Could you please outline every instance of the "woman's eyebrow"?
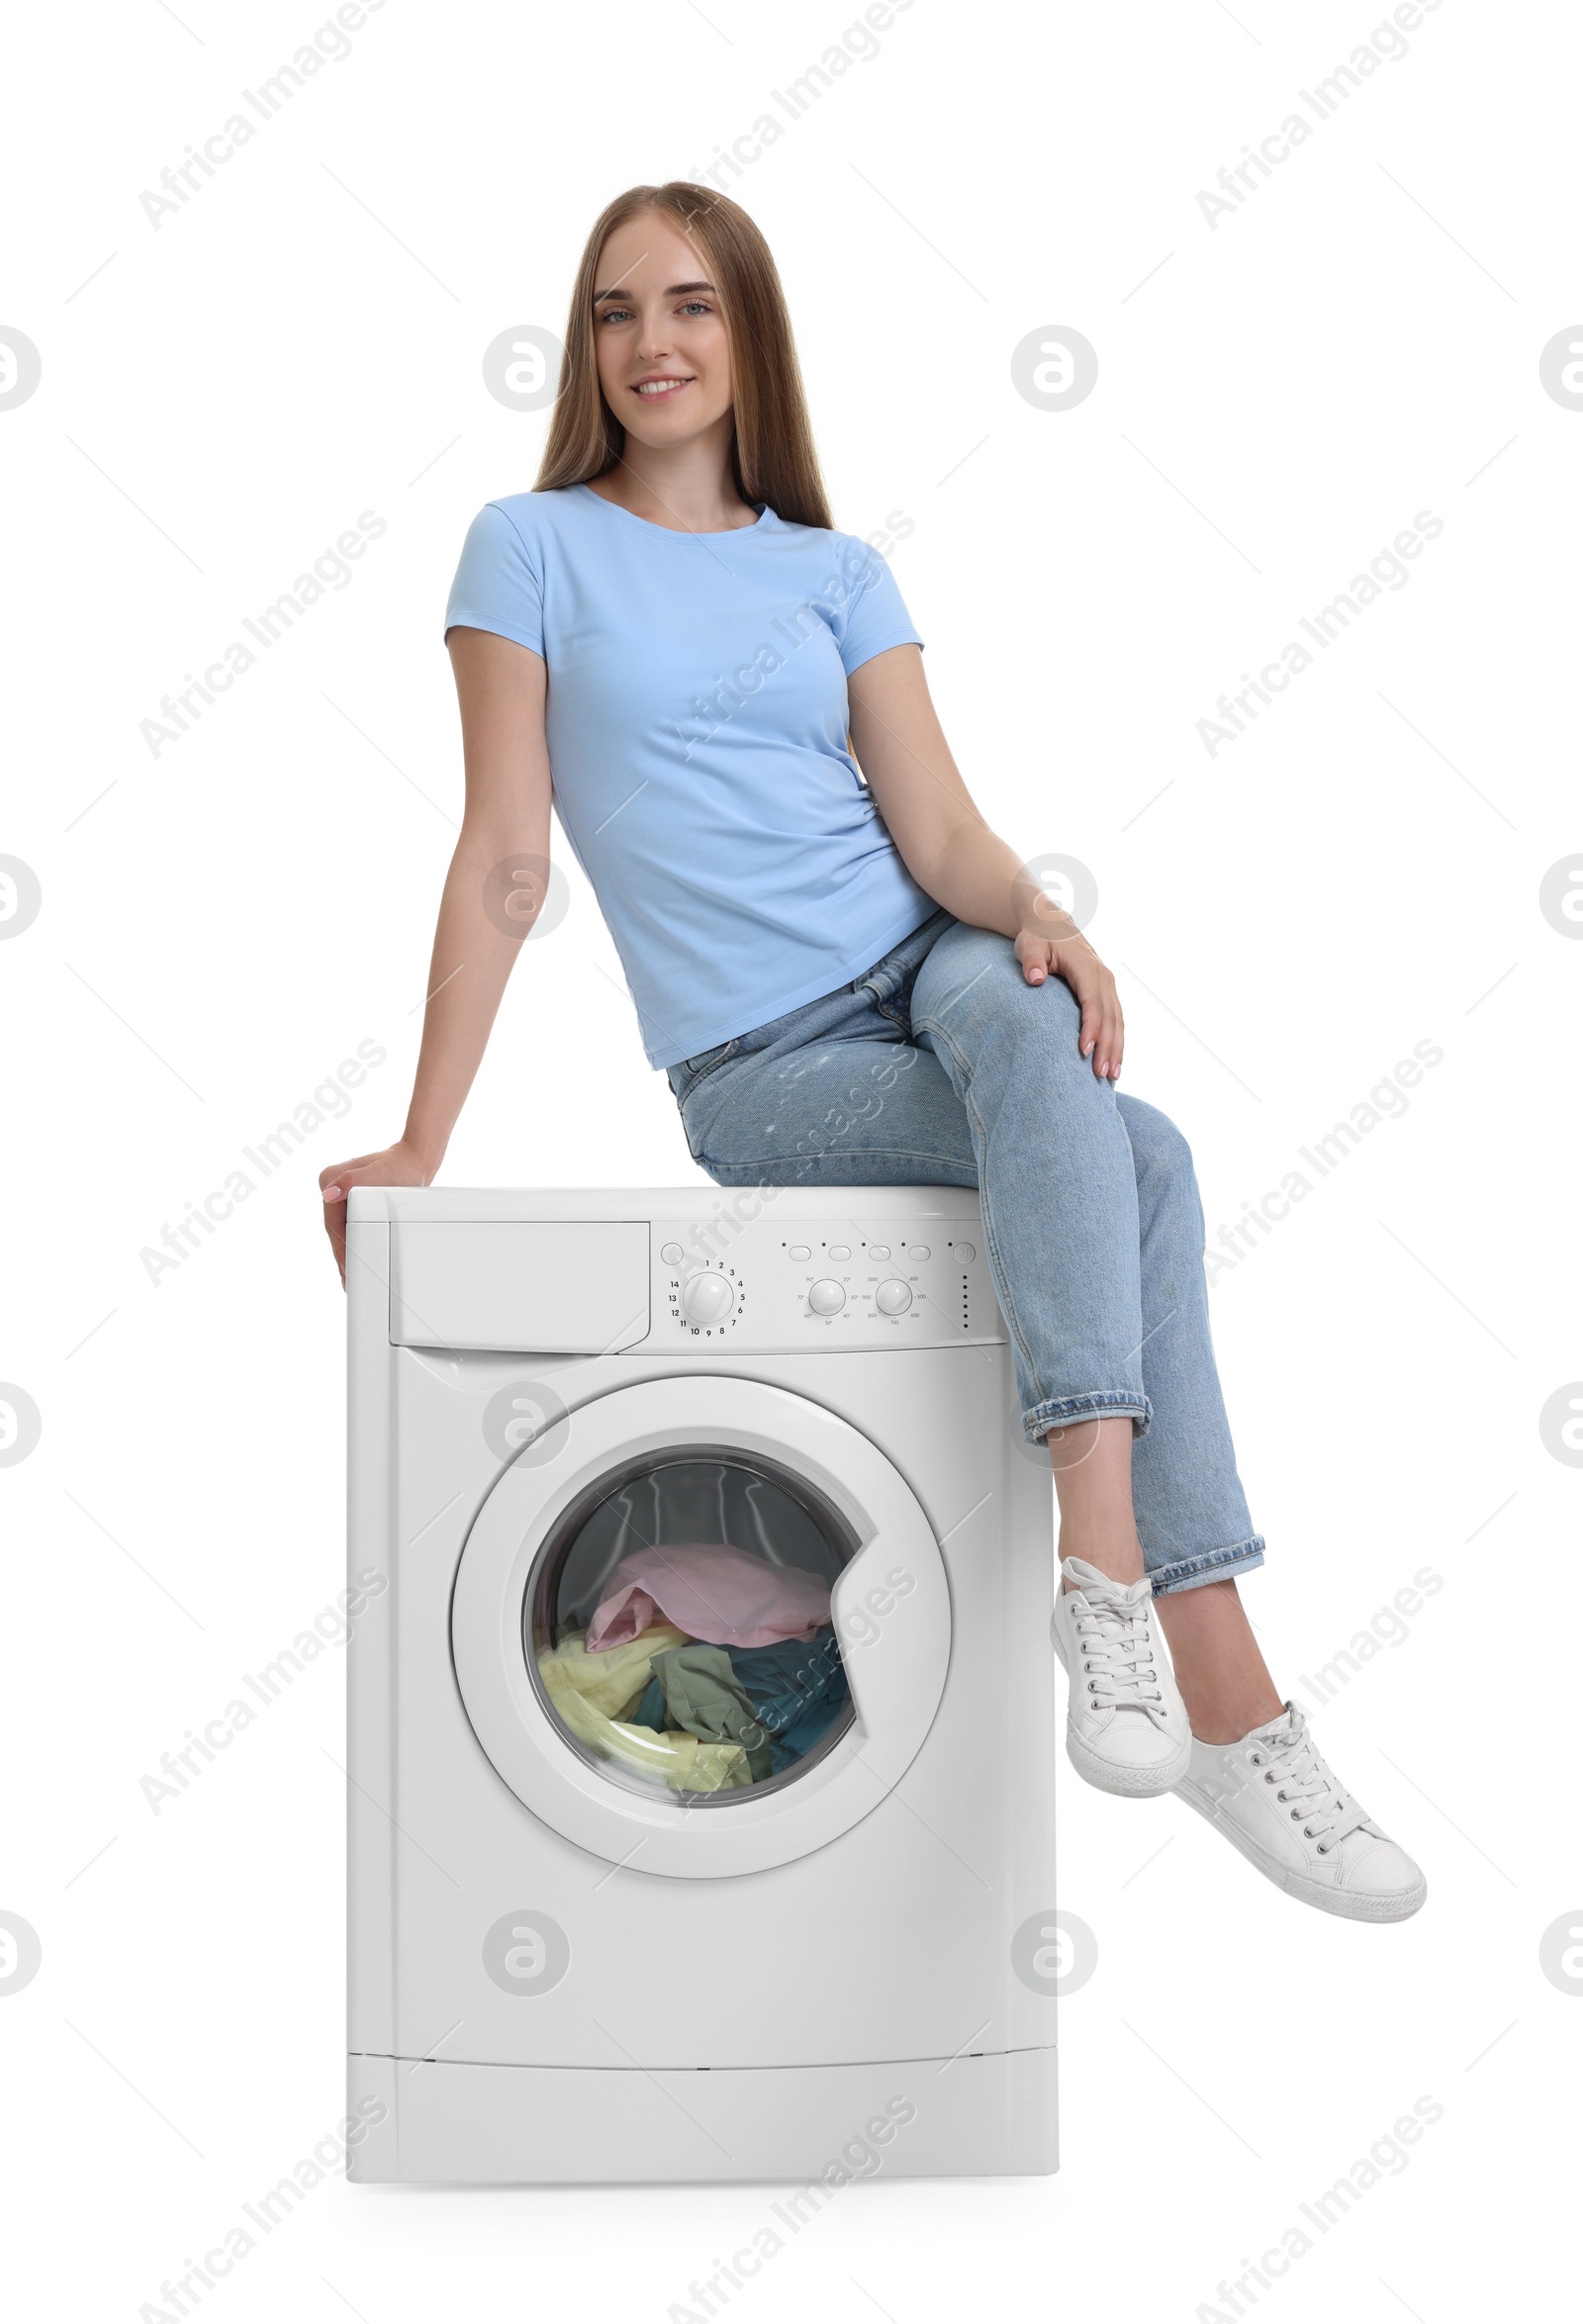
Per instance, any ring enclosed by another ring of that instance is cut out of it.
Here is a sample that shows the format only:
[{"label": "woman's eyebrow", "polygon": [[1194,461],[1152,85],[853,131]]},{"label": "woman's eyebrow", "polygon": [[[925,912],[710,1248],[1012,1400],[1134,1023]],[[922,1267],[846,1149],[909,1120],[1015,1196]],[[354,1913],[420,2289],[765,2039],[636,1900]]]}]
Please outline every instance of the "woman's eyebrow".
[{"label": "woman's eyebrow", "polygon": [[[669,285],[663,295],[667,297],[674,297],[702,292],[713,293],[713,286],[705,281]],[[618,286],[611,289],[596,292],[594,303],[599,304],[607,299],[629,296]]]}]

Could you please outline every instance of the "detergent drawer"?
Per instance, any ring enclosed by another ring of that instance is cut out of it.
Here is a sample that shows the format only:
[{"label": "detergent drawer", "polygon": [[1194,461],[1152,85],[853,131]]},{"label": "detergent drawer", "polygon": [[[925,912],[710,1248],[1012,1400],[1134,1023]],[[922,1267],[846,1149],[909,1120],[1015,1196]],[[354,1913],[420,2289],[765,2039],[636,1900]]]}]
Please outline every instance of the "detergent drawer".
[{"label": "detergent drawer", "polygon": [[605,1221],[594,1223],[533,1221],[399,1222],[392,1225],[390,1339],[394,1345],[509,1351],[548,1351],[587,1354],[615,1351],[641,1342],[650,1330],[648,1222]]}]

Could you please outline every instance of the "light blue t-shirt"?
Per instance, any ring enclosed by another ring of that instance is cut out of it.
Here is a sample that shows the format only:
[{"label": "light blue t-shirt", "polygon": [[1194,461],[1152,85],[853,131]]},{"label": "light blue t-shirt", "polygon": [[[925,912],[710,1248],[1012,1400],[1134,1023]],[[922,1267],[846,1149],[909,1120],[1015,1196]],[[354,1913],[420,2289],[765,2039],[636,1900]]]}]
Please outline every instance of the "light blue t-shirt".
[{"label": "light blue t-shirt", "polygon": [[840,986],[890,949],[937,908],[907,873],[847,747],[847,676],[880,652],[918,639],[885,560],[856,537],[783,522],[770,509],[739,530],[691,535],[646,522],[582,485],[490,502],[470,525],[444,619],[510,637],[547,662],[547,738],[558,817],[596,894],[621,959],[650,1063],[661,1068],[694,1056]]}]

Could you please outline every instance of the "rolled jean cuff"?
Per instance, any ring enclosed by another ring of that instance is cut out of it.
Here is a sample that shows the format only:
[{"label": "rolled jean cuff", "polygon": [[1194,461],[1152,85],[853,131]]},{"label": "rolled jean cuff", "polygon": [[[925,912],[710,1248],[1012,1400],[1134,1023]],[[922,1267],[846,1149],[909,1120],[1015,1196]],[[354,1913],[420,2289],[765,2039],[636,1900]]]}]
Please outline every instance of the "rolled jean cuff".
[{"label": "rolled jean cuff", "polygon": [[1264,1540],[1257,1535],[1240,1544],[1199,1553],[1148,1569],[1155,1596],[1183,1592],[1215,1582],[1232,1579],[1260,1567],[1264,1562]]},{"label": "rolled jean cuff", "polygon": [[1148,1397],[1133,1391],[1104,1391],[1045,1401],[1025,1411],[1021,1419],[1028,1441],[1039,1444],[1051,1430],[1089,1418],[1130,1417],[1134,1422],[1135,1441],[1147,1433],[1154,1412]]}]

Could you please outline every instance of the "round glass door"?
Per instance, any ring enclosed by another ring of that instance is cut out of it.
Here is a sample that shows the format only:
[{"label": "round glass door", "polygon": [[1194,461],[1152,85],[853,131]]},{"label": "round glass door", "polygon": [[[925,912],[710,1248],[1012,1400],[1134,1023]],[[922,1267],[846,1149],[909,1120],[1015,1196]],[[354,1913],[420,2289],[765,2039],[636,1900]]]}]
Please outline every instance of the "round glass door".
[{"label": "round glass door", "polygon": [[566,1511],[534,1560],[523,1601],[523,1644],[529,1674],[554,1722],[577,1753],[618,1784],[703,1808],[789,1786],[826,1754],[853,1720],[851,1693],[831,1618],[830,1590],[859,1544],[847,1521],[807,1482],[758,1454],[684,1445],[645,1456],[605,1475]]}]

